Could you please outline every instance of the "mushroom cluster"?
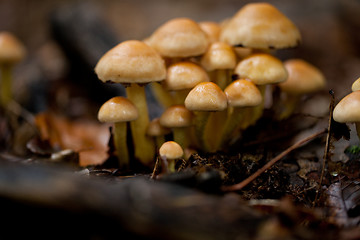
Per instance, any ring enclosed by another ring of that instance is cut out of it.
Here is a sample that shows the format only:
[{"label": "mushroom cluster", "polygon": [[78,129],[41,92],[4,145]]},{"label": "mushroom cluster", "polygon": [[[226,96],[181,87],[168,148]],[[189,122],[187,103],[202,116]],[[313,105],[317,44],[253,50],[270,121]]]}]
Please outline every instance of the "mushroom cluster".
[{"label": "mushroom cluster", "polygon": [[[226,149],[229,143],[237,139],[243,130],[256,123],[263,113],[265,94],[272,94],[273,88],[278,87],[284,95],[281,101],[273,103],[282,119],[288,118],[293,112],[298,100],[305,94],[316,91],[324,87],[325,79],[320,70],[303,60],[289,60],[286,64],[273,55],[277,49],[296,47],[301,41],[300,33],[296,26],[273,5],[266,3],[250,3],[243,6],[234,16],[220,23],[210,21],[196,22],[188,18],[174,18],[164,23],[144,40],[130,40],[122,42],[110,50],[100,59],[95,68],[98,78],[104,82],[120,83],[125,86],[128,100],[132,102],[138,112],[138,117],[130,122],[130,132],[135,154],[131,156],[145,165],[152,165],[161,145],[167,140],[176,141],[184,151],[190,150],[213,152]],[[164,108],[163,114],[157,119],[149,119],[144,89],[145,84],[149,84],[157,100]],[[122,150],[118,149],[117,154],[121,160]]]}]

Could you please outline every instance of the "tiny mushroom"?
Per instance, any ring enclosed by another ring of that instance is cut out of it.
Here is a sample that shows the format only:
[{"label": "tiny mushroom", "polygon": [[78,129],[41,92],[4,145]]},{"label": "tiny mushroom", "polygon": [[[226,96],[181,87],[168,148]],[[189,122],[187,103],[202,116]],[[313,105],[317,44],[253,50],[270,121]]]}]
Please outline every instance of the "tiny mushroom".
[{"label": "tiny mushroom", "polygon": [[16,63],[22,60],[25,56],[26,52],[25,48],[21,42],[10,32],[2,31],[4,32],[0,32],[0,58],[1,84],[0,105],[6,106],[12,98],[12,69]]},{"label": "tiny mushroom", "polygon": [[110,123],[114,124],[113,130],[114,142],[115,149],[118,160],[119,166],[124,168],[128,168],[130,164],[130,158],[127,143],[127,122],[133,121],[138,118],[139,114],[137,109],[132,102],[124,97],[118,96],[110,99],[104,103],[101,107],[98,112],[98,120],[101,122]]},{"label": "tiny mushroom", "polygon": [[160,118],[155,118],[150,121],[150,122],[147,129],[147,135],[155,139],[155,149],[158,149],[165,141],[165,135],[172,133],[170,129],[165,127],[160,124]]},{"label": "tiny mushroom", "polygon": [[285,60],[284,65],[288,73],[288,76],[286,81],[278,84],[281,90],[280,101],[276,107],[279,108],[277,115],[280,120],[288,118],[294,111],[300,100],[302,96],[318,91],[324,88],[326,83],[325,78],[321,71],[318,68],[304,60],[300,59],[290,59],[286,61]]},{"label": "tiny mushroom", "polygon": [[[189,93],[185,100],[185,104],[186,108],[194,112],[194,119],[195,135],[198,140],[199,147],[205,150],[209,150],[208,140],[205,136],[205,129],[211,112],[224,111],[227,107],[227,99],[225,93],[221,90],[219,86],[212,82],[203,82],[196,85]],[[214,130],[211,128],[207,128],[209,129]]]},{"label": "tiny mushroom", "polygon": [[234,46],[238,46],[247,47],[255,49],[277,49],[293,47],[297,46],[301,40],[300,32],[294,24],[287,17],[271,4],[267,3],[249,3],[242,7],[229,21],[223,28],[220,35],[220,40]]},{"label": "tiny mushroom", "polygon": [[360,91],[354,91],[344,97],[335,107],[333,113],[333,118],[336,122],[345,123],[355,123],[358,137],[360,138]]},{"label": "tiny mushroom", "polygon": [[176,160],[182,158],[184,154],[184,152],[182,148],[179,144],[174,141],[168,141],[163,144],[162,145],[159,150],[159,154],[162,161],[167,168],[168,173],[172,173],[176,171],[175,166]]},{"label": "tiny mushroom", "polygon": [[359,78],[353,82],[352,87],[352,91],[359,91],[360,89],[360,78]]},{"label": "tiny mushroom", "polygon": [[160,124],[164,127],[172,129],[173,135],[173,140],[179,144],[183,149],[189,148],[190,140],[190,128],[193,124],[192,123],[193,117],[193,113],[189,110],[183,105],[173,105],[165,110],[160,117]]},{"label": "tiny mushroom", "polygon": [[145,84],[164,80],[166,76],[166,70],[164,61],[156,51],[148,45],[138,40],[127,40],[117,45],[102,56],[95,67],[95,71],[99,79],[104,82],[121,83],[126,87],[126,92],[127,96],[134,104],[138,109],[141,114],[137,120],[131,122],[131,129],[133,136],[135,151],[135,157],[139,159],[141,163],[148,166],[152,164],[155,153],[154,141],[146,135],[147,127],[150,121],[148,111],[144,86]]}]

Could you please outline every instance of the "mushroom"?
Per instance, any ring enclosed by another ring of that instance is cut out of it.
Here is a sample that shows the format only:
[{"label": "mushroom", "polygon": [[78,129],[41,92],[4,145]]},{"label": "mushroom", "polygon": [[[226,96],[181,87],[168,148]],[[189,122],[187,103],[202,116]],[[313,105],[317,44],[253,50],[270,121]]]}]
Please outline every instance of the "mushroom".
[{"label": "mushroom", "polygon": [[345,123],[355,123],[358,137],[360,140],[360,91],[354,91],[344,97],[335,107],[333,113],[333,118],[336,122]]},{"label": "mushroom", "polygon": [[21,42],[10,32],[2,31],[4,32],[0,32],[0,60],[1,82],[1,90],[0,103],[2,106],[6,106],[12,98],[12,70],[15,64],[22,60],[25,56],[26,52],[25,48]]},{"label": "mushroom", "polygon": [[221,90],[219,86],[212,82],[203,82],[196,85],[189,93],[185,100],[185,107],[191,111],[193,111],[195,116],[194,119],[195,135],[198,140],[198,143],[203,150],[209,150],[208,141],[205,136],[205,128],[211,112],[224,111],[227,107],[227,101],[225,93]]},{"label": "mushroom", "polygon": [[281,90],[279,104],[278,102],[275,111],[277,111],[277,118],[280,120],[288,118],[294,111],[296,107],[301,99],[305,94],[309,94],[323,89],[326,83],[325,78],[321,71],[313,65],[301,59],[291,59],[284,62],[284,65],[288,73],[287,80],[283,82],[278,84],[278,85]]},{"label": "mushroom", "polygon": [[300,32],[294,24],[282,13],[272,5],[268,3],[249,3],[242,7],[224,26],[220,35],[220,40],[234,46],[239,46],[257,49],[277,49],[293,47],[297,46],[301,40]]},{"label": "mushroom", "polygon": [[144,85],[151,82],[161,81],[165,79],[166,74],[166,70],[164,61],[156,51],[146,44],[137,40],[129,40],[121,43],[116,46],[103,55],[95,67],[95,71],[99,79],[105,82],[122,83],[126,88],[126,92],[128,99],[130,99],[138,109],[141,114],[137,120],[131,122],[131,129],[133,136],[135,151],[135,157],[139,159],[144,165],[150,165],[153,161],[154,155],[155,157],[154,142],[146,134],[147,127],[149,123],[149,118],[145,92]]},{"label": "mushroom", "polygon": [[190,140],[189,127],[192,126],[193,113],[189,110],[183,105],[173,105],[165,110],[160,117],[160,123],[163,127],[170,128],[173,133],[173,140],[179,144],[183,149],[189,148]]},{"label": "mushroom", "polygon": [[242,127],[242,123],[246,118],[246,109],[260,105],[262,102],[262,96],[259,90],[256,85],[252,82],[244,79],[238,79],[225,88],[224,92],[227,97],[229,112],[227,120],[223,126],[223,130],[220,138],[221,140],[217,147],[222,146],[229,142],[234,132],[238,133],[237,129]]},{"label": "mushroom", "polygon": [[[205,32],[203,32],[198,23],[188,18],[176,18],[168,21],[159,27],[150,37],[148,41],[151,46],[160,53],[163,57],[172,58],[178,59],[191,57],[196,56],[203,54],[206,50],[208,46],[209,42],[208,38]],[[174,61],[170,62],[173,63]]]},{"label": "mushroom", "polygon": [[118,96],[110,99],[104,103],[101,107],[98,112],[98,120],[101,122],[110,123],[114,124],[113,130],[114,142],[116,153],[118,160],[119,166],[125,168],[129,167],[130,160],[128,148],[127,143],[127,122],[136,120],[139,115],[138,111],[134,104],[129,100],[124,97]]},{"label": "mushroom", "polygon": [[158,149],[165,141],[165,135],[166,135],[172,132],[171,131],[170,129],[165,127],[160,124],[160,118],[155,118],[150,121],[150,122],[147,129],[147,135],[155,139],[155,149]]},{"label": "mushroom", "polygon": [[360,78],[359,78],[353,82],[352,87],[352,91],[359,91],[360,89]]},{"label": "mushroom", "polygon": [[221,33],[221,28],[220,24],[216,23],[217,22],[207,21],[203,21],[198,23],[201,29],[205,32],[208,37],[210,43],[216,42],[219,41],[220,31]]},{"label": "mushroom", "polygon": [[230,83],[231,79],[232,71],[235,67],[237,62],[236,55],[234,51],[231,46],[225,43],[221,42],[215,42],[210,45],[208,49],[202,57],[200,62],[203,67],[207,70],[212,77],[212,81],[216,83],[222,90]]},{"label": "mushroom", "polygon": [[206,71],[200,66],[194,63],[187,61],[179,62],[170,65],[167,70],[167,74],[166,78],[164,82],[164,86],[166,90],[172,92],[174,96],[173,104],[183,104],[186,97],[190,90],[200,82],[206,82],[210,81],[209,77]]},{"label": "mushroom", "polygon": [[171,173],[173,173],[176,171],[175,168],[176,159],[179,159],[183,157],[184,153],[184,152],[180,145],[174,141],[167,141],[160,147],[159,152],[160,157],[162,161],[167,168],[167,171]]},{"label": "mushroom", "polygon": [[263,98],[263,102],[256,107],[249,110],[248,116],[252,116],[245,123],[244,121],[245,126],[250,125],[256,122],[261,116],[263,111],[266,88],[267,85],[271,84],[275,84],[283,82],[287,79],[288,74],[286,69],[281,61],[277,58],[269,54],[263,53],[255,53],[245,58],[239,62],[234,71],[234,72],[240,78],[248,79],[258,86]]}]

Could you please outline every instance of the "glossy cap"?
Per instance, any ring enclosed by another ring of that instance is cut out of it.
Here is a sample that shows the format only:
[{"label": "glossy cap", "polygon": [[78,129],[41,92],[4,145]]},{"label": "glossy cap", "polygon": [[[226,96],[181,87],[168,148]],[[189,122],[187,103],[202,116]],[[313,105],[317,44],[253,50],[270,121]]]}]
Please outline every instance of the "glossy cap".
[{"label": "glossy cap", "polygon": [[166,109],[163,113],[160,118],[160,124],[165,127],[169,128],[180,127],[188,127],[192,125],[193,115],[194,114],[183,105],[173,105]]},{"label": "glossy cap", "polygon": [[168,141],[164,143],[163,143],[161,147],[159,148],[159,152],[160,156],[164,157],[167,159],[175,159],[182,158],[184,153],[182,147],[177,143],[173,141]]},{"label": "glossy cap", "polygon": [[225,94],[218,85],[212,82],[204,82],[197,85],[190,91],[185,100],[185,104],[186,108],[192,111],[224,111],[227,107],[227,99]]},{"label": "glossy cap", "polygon": [[273,48],[277,49],[293,47],[297,46],[301,40],[300,33],[298,29],[288,18],[272,5],[268,3],[249,3],[240,9],[223,28],[220,36],[220,40],[228,43],[231,45],[236,45],[253,48],[262,49],[269,49]]},{"label": "glossy cap", "polygon": [[0,32],[0,62],[3,63],[10,63],[8,64],[16,63],[20,61],[25,57],[26,51],[24,46],[23,45],[12,33],[3,31],[5,32]]},{"label": "glossy cap", "polygon": [[101,122],[107,122],[111,123],[120,122],[124,122],[136,120],[139,116],[138,111],[134,104],[131,101],[124,97],[119,96],[117,97],[113,97],[103,104],[99,110],[98,115],[98,120]]},{"label": "glossy cap", "polygon": [[359,78],[353,82],[352,87],[352,91],[359,91],[360,89],[360,78]]},{"label": "glossy cap", "polygon": [[333,119],[338,122],[344,123],[349,122],[360,122],[360,110],[359,112],[360,106],[360,91],[354,91],[349,94],[342,99],[335,107],[333,113]]},{"label": "glossy cap", "polygon": [[166,69],[164,61],[156,51],[148,45],[138,40],[129,40],[121,43],[116,46],[103,55],[95,67],[95,71],[99,79],[104,82],[111,81],[117,83],[146,83],[164,80],[166,76]]},{"label": "glossy cap", "polygon": [[236,55],[232,47],[229,45],[225,43],[221,42],[215,42],[210,45],[210,46],[206,52],[202,57],[201,60],[201,64],[206,70],[211,71],[217,69],[231,69],[235,68],[237,59]]},{"label": "glossy cap", "polygon": [[262,101],[262,96],[259,90],[255,84],[250,81],[243,79],[239,79],[233,82],[224,89],[224,93],[226,94],[228,102],[228,105],[234,107],[250,107],[259,105]]},{"label": "glossy cap", "polygon": [[245,78],[249,79],[257,85],[272,84],[279,83],[285,81],[288,75],[286,70],[283,64],[280,60],[273,56],[269,54],[261,53],[256,53],[258,54],[253,54],[245,58],[239,62],[234,71],[240,78]]}]

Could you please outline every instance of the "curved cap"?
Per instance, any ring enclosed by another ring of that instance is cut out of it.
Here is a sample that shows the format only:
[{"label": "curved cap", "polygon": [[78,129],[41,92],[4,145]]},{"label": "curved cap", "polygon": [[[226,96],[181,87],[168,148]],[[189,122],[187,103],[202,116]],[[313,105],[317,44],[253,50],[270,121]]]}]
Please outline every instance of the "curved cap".
[{"label": "curved cap", "polygon": [[240,78],[247,78],[253,82],[257,85],[272,84],[279,83],[285,81],[288,75],[286,70],[283,64],[280,60],[273,56],[269,54],[261,53],[256,53],[258,54],[253,54],[245,58],[239,62],[234,71]]},{"label": "curved cap", "polygon": [[190,19],[186,18],[176,18],[171,20],[170,20],[159,27],[150,37],[149,41],[151,46],[160,53],[163,57],[184,57],[197,56],[202,54],[206,51],[209,41],[207,35],[203,32],[198,24],[194,21]]},{"label": "curved cap", "polygon": [[228,102],[228,105],[234,107],[250,107],[259,105],[262,101],[262,96],[259,90],[253,82],[243,79],[239,79],[233,82],[224,89],[224,93],[226,94]]},{"label": "curved cap", "polygon": [[235,68],[236,64],[236,55],[232,47],[229,45],[225,43],[221,42],[215,42],[210,45],[210,46],[206,52],[202,57],[201,60],[201,64],[206,70],[211,71],[217,69],[231,69]]},{"label": "curved cap", "polygon": [[192,125],[193,115],[194,114],[183,105],[173,105],[166,109],[160,117],[160,124],[165,127],[169,128],[180,127],[188,127]]},{"label": "curved cap", "polygon": [[201,29],[205,32],[208,37],[210,43],[219,41],[220,31],[221,33],[221,28],[220,24],[216,23],[217,22],[208,21],[204,21],[198,23]]},{"label": "curved cap", "polygon": [[197,85],[190,91],[185,100],[185,104],[186,108],[192,111],[221,111],[227,109],[227,99],[225,94],[218,85],[212,82],[204,82]]},{"label": "curved cap", "polygon": [[151,121],[150,121],[149,125],[148,125],[146,134],[153,137],[162,136],[167,134],[171,132],[171,130],[167,128],[162,126],[160,123],[160,118],[155,118]]},{"label": "curved cap", "polygon": [[359,91],[360,89],[360,78],[359,78],[353,82],[352,87],[352,91]]},{"label": "curved cap", "polygon": [[284,62],[284,65],[288,73],[288,77],[286,81],[279,84],[279,86],[283,92],[295,95],[299,95],[314,92],[322,89],[325,85],[325,78],[321,71],[317,68],[311,64],[301,59],[291,59]]},{"label": "curved cap", "polygon": [[166,69],[164,61],[158,53],[152,48],[143,42],[136,40],[129,40],[121,43],[116,46],[103,55],[95,67],[95,71],[99,79],[103,81],[103,82],[110,81],[117,83],[146,83],[164,80],[166,76]]},{"label": "curved cap", "polygon": [[277,49],[293,47],[298,45],[301,40],[300,32],[296,26],[284,15],[277,9],[269,3],[250,3],[241,8],[230,20],[224,27],[220,35],[220,40],[228,43],[231,45],[239,45],[241,46],[262,49],[276,48]]},{"label": "curved cap", "polygon": [[137,119],[139,114],[137,109],[133,103],[131,101],[124,97],[119,96],[117,97],[113,97],[103,104],[99,110],[98,115],[98,120],[101,122],[110,122],[108,123],[123,122],[132,121]]},{"label": "curved cap", "polygon": [[333,119],[338,122],[344,123],[349,122],[360,122],[360,110],[359,112],[360,106],[360,91],[354,91],[349,94],[342,99],[335,107],[333,113]]},{"label": "curved cap", "polygon": [[163,143],[161,147],[159,148],[159,152],[160,156],[165,157],[168,159],[177,159],[183,157],[184,152],[181,146],[177,143],[173,141],[168,141],[164,143]]},{"label": "curved cap", "polygon": [[210,81],[209,77],[206,71],[200,66],[194,63],[190,62],[179,62],[173,64],[169,66],[167,70],[167,74],[166,78],[164,82],[165,87],[169,90],[179,90],[190,89],[194,87],[197,83],[203,82]]},{"label": "curved cap", "polygon": [[3,63],[10,63],[10,64],[19,62],[20,61],[25,57],[26,51],[24,46],[23,45],[12,33],[4,31],[5,32],[0,32],[0,62]]}]

